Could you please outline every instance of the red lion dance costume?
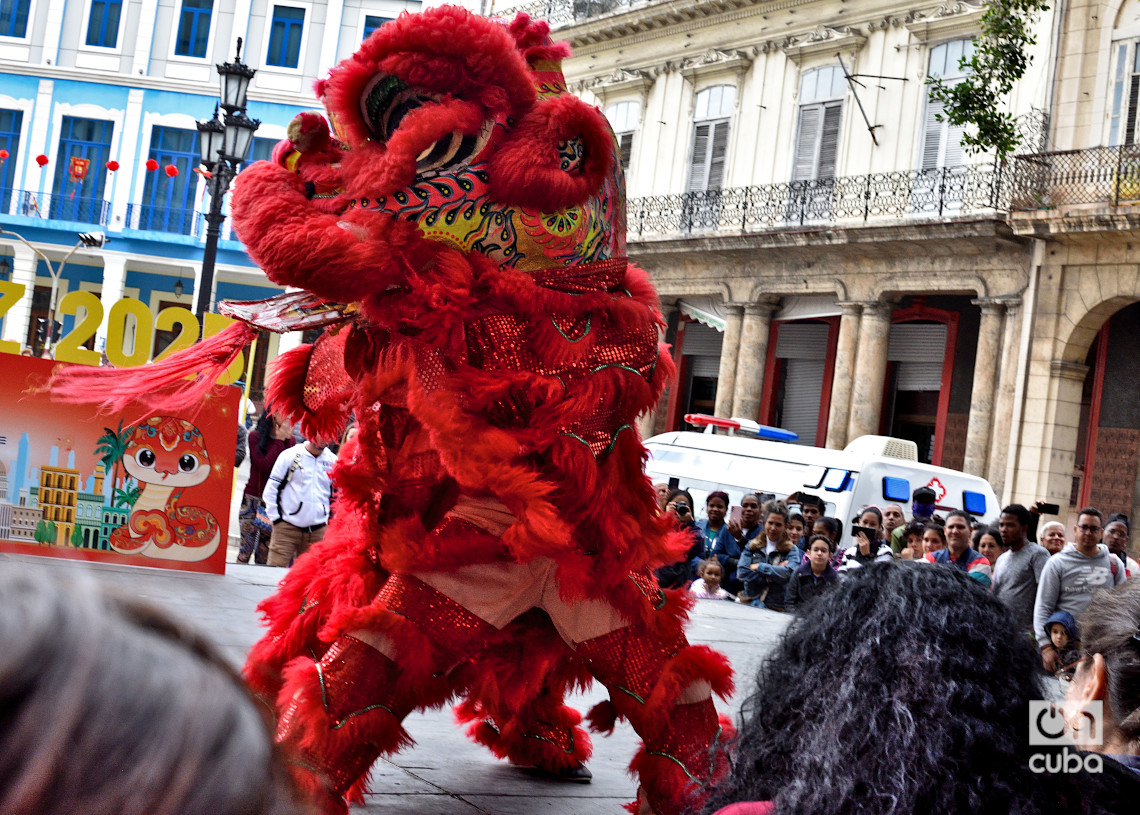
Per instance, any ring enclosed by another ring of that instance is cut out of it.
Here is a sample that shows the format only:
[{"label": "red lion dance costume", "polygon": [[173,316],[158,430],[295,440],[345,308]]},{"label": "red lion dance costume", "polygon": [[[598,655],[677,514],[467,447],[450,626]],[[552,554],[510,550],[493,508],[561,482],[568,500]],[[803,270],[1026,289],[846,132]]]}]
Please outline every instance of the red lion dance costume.
[{"label": "red lion dance costume", "polygon": [[[291,751],[301,787],[328,813],[343,813],[346,799],[359,801],[371,763],[409,741],[400,723],[409,712],[464,694],[459,714],[497,755],[559,771],[583,762],[591,749],[577,713],[561,703],[567,688],[597,678],[611,695],[589,715],[597,730],[626,717],[644,741],[632,765],[642,782],[632,812],[679,813],[699,809],[702,790],[724,769],[723,730],[711,697],[731,692],[731,672],[723,655],[686,642],[687,596],[658,589],[650,569],[678,559],[685,546],[657,514],[634,419],[654,405],[674,369],[658,343],[661,316],[650,281],[625,258],[624,189],[613,135],[600,112],[567,93],[558,62],[569,52],[548,38],[548,27],[521,15],[508,26],[446,6],[386,24],[319,85],[340,141],[333,140],[317,114],[299,116],[273,162],[256,163],[240,174],[233,198],[234,223],[251,255],[273,282],[305,290],[264,303],[222,308],[246,322],[174,359],[138,372],[121,393],[135,396],[162,377],[223,369],[256,329],[337,324],[319,342],[284,355],[275,371],[269,399],[315,435],[332,436],[352,411],[360,429],[335,471],[341,494],[330,534],[289,572],[278,593],[263,605],[270,632],[252,651],[245,673],[255,691],[276,706],[279,741]],[[210,385],[202,376],[189,395]]]}]

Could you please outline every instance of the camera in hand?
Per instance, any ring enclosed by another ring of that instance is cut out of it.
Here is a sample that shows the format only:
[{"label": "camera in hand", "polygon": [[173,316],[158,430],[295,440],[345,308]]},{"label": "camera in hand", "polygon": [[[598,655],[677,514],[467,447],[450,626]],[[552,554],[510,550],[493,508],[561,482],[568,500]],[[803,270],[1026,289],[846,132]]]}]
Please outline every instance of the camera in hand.
[{"label": "camera in hand", "polygon": [[1060,506],[1055,503],[1039,503],[1036,508],[1041,515],[1059,515]]},{"label": "camera in hand", "polygon": [[688,504],[684,502],[679,502],[675,504],[675,511],[677,515],[685,515],[689,514],[690,510]]},{"label": "camera in hand", "polygon": [[877,535],[877,530],[871,528],[854,525],[851,527],[852,537],[858,538],[862,534],[866,536],[870,541],[874,541]]}]

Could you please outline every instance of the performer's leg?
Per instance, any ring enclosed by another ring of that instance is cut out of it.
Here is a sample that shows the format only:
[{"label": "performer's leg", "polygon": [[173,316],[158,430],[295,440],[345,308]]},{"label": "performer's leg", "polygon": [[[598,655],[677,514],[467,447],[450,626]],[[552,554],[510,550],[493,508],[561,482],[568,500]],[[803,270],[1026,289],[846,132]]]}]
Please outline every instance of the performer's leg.
[{"label": "performer's leg", "polygon": [[589,681],[589,676],[572,657],[572,653],[543,614],[524,616],[496,636],[496,642],[462,668],[459,677],[465,698],[455,709],[458,720],[472,723],[467,732],[472,739],[488,747],[497,756],[517,764],[534,766],[565,780],[589,781],[592,776],[583,764],[591,755],[591,744],[588,734],[580,725],[582,715],[562,702],[568,687]]},{"label": "performer's leg", "polygon": [[724,657],[706,646],[689,645],[680,627],[676,608],[666,611],[663,605],[650,619],[580,643],[575,652],[597,679],[607,686],[612,700],[591,712],[591,718],[605,730],[617,715],[627,718],[645,742],[630,767],[638,773],[641,783],[638,811],[670,815],[698,811],[709,783],[728,769],[723,747],[732,726],[719,720],[711,697],[714,691],[722,697],[732,691],[731,669]]},{"label": "performer's leg", "polygon": [[302,535],[301,530],[285,521],[274,523],[269,546],[268,565],[275,567],[285,567],[289,566]]},{"label": "performer's leg", "polygon": [[415,706],[437,704],[448,695],[449,686],[442,677],[469,652],[477,650],[495,629],[445,596],[410,576],[392,575],[371,607],[346,614],[346,622],[365,626],[339,637],[317,663],[302,657],[289,664],[277,706],[281,709],[277,737],[291,757],[295,779],[310,798],[330,814],[346,812],[344,797],[360,802],[368,769],[379,755],[395,751],[410,741],[400,722]]}]

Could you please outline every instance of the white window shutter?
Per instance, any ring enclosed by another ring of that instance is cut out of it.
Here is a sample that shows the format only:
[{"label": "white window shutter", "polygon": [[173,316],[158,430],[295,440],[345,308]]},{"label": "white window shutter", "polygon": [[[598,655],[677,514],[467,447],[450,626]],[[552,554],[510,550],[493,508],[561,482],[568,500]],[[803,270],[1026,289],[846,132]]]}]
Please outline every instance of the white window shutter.
[{"label": "white window shutter", "polygon": [[800,108],[799,122],[792,176],[792,181],[810,180],[815,178],[816,167],[817,149],[820,138],[822,106],[818,105],[805,105]]},{"label": "white window shutter", "polygon": [[628,171],[631,159],[633,132],[618,133],[618,139],[619,157],[622,168]]},{"label": "white window shutter", "polygon": [[1124,143],[1129,145],[1134,144],[1136,140],[1135,136],[1138,104],[1140,104],[1140,74],[1132,74],[1129,89],[1128,100],[1127,117],[1125,123],[1125,138]]},{"label": "white window shutter", "polygon": [[944,106],[942,102],[928,96],[925,117],[921,169],[926,170],[938,168],[941,156],[941,145],[943,133],[943,123],[938,121],[938,116],[942,114]]},{"label": "white window shutter", "polygon": [[842,102],[837,103],[830,103],[824,106],[823,120],[817,173],[816,178],[834,178],[836,173],[839,137],[842,114]]},{"label": "white window shutter", "polygon": [[718,190],[722,188],[727,154],[729,130],[729,120],[712,123],[713,134],[711,141],[711,150],[706,190]]},{"label": "white window shutter", "polygon": [[693,153],[690,167],[687,191],[702,191],[707,188],[708,178],[708,166],[710,142],[710,133],[711,125],[707,123],[695,124]]}]

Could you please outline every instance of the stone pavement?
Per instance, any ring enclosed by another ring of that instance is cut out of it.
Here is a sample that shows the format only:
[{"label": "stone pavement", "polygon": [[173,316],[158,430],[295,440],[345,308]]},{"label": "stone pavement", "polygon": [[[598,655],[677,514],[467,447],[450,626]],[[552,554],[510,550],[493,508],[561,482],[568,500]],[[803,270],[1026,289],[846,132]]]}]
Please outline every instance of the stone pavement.
[{"label": "stone pavement", "polygon": [[[547,780],[494,758],[487,750],[470,742],[453,720],[450,708],[411,715],[404,724],[417,745],[374,765],[372,788],[376,791],[357,812],[372,815],[534,815],[547,812],[559,815],[619,815],[621,805],[635,797],[635,783],[625,770],[638,742],[627,722],[619,725],[611,737],[593,736],[594,755],[589,765],[594,775],[592,784],[568,784]],[[283,573],[277,569],[233,563],[235,551],[231,548],[225,576],[186,574],[142,567],[111,566],[0,553],[0,569],[83,569],[93,573],[106,584],[160,606],[206,633],[232,663],[238,666],[261,633],[254,607],[271,592]],[[728,703],[717,707],[736,718],[741,703],[749,691],[761,659],[773,646],[789,620],[788,616],[719,601],[699,601],[688,633],[692,642],[712,645],[728,655],[737,672],[738,692]],[[569,702],[583,712],[606,696],[597,684],[590,692],[571,697]]]}]

